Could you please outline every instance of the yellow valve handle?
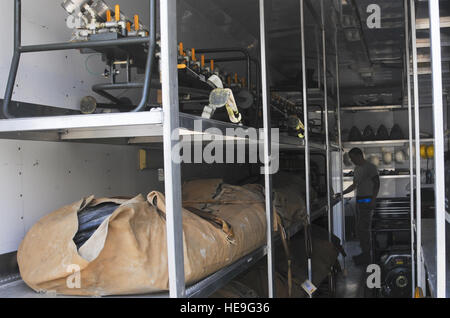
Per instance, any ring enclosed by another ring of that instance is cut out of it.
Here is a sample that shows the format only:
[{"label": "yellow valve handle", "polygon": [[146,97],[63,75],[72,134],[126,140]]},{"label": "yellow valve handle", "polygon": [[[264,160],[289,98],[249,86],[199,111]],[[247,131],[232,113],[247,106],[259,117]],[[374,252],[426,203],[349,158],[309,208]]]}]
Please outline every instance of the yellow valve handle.
[{"label": "yellow valve handle", "polygon": [[128,32],[131,32],[131,23],[129,22],[126,23],[126,28]]},{"label": "yellow valve handle", "polygon": [[205,56],[203,55],[201,55],[201,67],[204,68],[205,64]]},{"label": "yellow valve handle", "polygon": [[179,54],[180,56],[184,56],[184,49],[183,44],[181,41],[179,44]]},{"label": "yellow valve handle", "polygon": [[135,31],[139,31],[140,28],[139,23],[139,15],[135,15],[134,18],[134,25]]},{"label": "yellow valve handle", "polygon": [[212,73],[214,70],[214,60],[211,60],[210,63],[210,67]]},{"label": "yellow valve handle", "polygon": [[186,69],[187,68],[186,64],[178,64],[177,67],[177,69]]},{"label": "yellow valve handle", "polygon": [[116,21],[120,21],[120,5],[117,4],[115,7],[115,19]]},{"label": "yellow valve handle", "polygon": [[234,81],[237,85],[238,81],[238,75],[236,72],[234,75]]},{"label": "yellow valve handle", "polygon": [[195,52],[195,48],[192,48],[191,51],[191,55],[192,61],[195,61],[193,62],[197,61],[196,55]]},{"label": "yellow valve handle", "polygon": [[107,10],[106,13],[106,20],[107,22],[111,22],[112,19],[111,10]]}]

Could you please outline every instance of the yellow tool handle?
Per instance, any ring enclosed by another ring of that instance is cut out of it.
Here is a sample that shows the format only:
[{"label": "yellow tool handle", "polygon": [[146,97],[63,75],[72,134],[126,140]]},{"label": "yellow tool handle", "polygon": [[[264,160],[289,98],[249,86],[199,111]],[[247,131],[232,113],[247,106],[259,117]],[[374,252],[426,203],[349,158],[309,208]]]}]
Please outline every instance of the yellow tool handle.
[{"label": "yellow tool handle", "polygon": [[106,20],[107,22],[111,22],[112,19],[111,10],[107,10],[106,13]]}]

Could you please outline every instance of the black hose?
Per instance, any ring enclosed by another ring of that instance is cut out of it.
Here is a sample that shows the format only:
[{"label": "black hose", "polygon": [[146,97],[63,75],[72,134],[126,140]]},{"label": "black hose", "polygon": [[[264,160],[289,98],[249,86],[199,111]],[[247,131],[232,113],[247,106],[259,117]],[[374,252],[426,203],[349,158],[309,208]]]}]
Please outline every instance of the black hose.
[{"label": "black hose", "polygon": [[156,44],[156,0],[150,0],[150,27],[149,34],[150,38],[148,52],[145,77],[143,93],[141,100],[139,104],[132,112],[138,112],[143,110],[146,106],[149,99],[151,87],[151,79],[152,71],[154,60]]},{"label": "black hose", "polygon": [[19,65],[21,53],[19,48],[21,44],[21,0],[15,0],[14,5],[14,52],[10,70],[8,78],[7,86],[5,92],[2,111],[5,118],[14,118],[14,116],[9,113],[9,105],[11,101],[15,82],[17,75]]},{"label": "black hose", "polygon": [[80,248],[93,234],[103,222],[106,218],[113,214],[114,211],[118,208],[119,204],[109,202],[98,205],[94,207],[90,207],[86,208],[78,213],[78,230],[73,239],[77,247]]}]

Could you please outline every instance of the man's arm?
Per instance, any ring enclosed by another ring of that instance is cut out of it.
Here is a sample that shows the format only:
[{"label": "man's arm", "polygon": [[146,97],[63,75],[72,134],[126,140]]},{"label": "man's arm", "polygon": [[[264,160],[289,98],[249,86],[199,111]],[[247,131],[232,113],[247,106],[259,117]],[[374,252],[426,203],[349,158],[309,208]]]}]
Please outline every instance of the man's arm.
[{"label": "man's arm", "polygon": [[341,197],[341,193],[338,193],[334,195],[335,199],[341,199],[342,196],[352,192],[356,187],[355,183],[351,184],[346,190],[344,190]]},{"label": "man's arm", "polygon": [[346,190],[344,190],[342,194],[345,195],[352,192],[356,187],[355,183],[353,183],[353,184],[349,186]]}]

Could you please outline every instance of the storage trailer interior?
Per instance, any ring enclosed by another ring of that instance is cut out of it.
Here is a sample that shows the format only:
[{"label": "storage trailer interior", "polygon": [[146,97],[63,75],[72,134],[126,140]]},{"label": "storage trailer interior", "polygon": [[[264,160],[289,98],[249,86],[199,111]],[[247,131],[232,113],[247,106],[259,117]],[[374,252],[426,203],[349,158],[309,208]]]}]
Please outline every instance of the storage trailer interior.
[{"label": "storage trailer interior", "polygon": [[[387,298],[449,297],[448,244],[450,215],[447,200],[450,179],[448,91],[450,87],[450,4],[444,0],[213,0],[60,0],[4,0],[0,5],[3,46],[0,50],[0,92],[4,92],[0,117],[0,212],[0,297],[55,297],[90,296],[153,297],[287,297],[299,298],[354,297]],[[380,187],[370,223],[370,265],[358,266],[352,257],[360,253],[357,234],[358,206],[354,192],[339,196],[353,182],[355,167],[348,154],[353,147],[361,149],[366,160],[378,168]],[[368,283],[373,268],[380,284]]]}]

